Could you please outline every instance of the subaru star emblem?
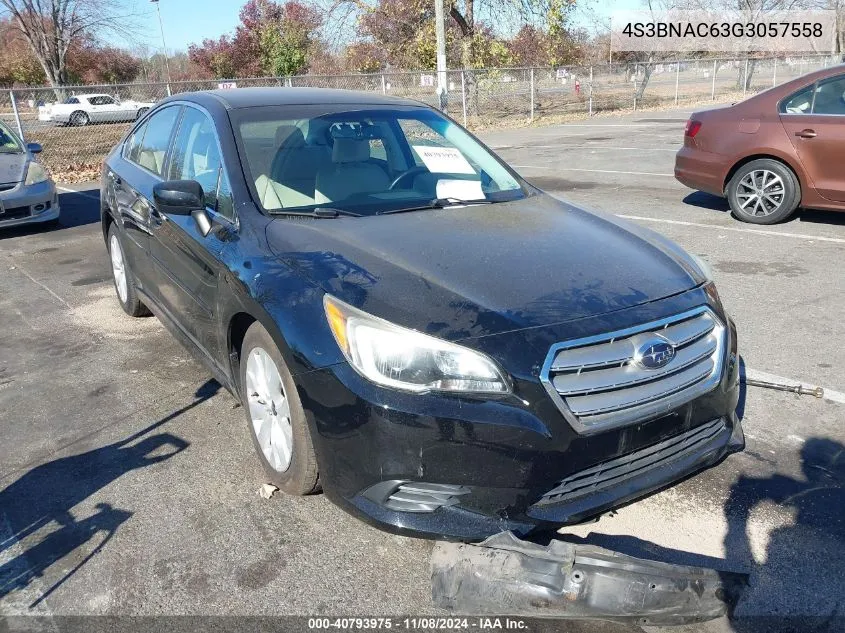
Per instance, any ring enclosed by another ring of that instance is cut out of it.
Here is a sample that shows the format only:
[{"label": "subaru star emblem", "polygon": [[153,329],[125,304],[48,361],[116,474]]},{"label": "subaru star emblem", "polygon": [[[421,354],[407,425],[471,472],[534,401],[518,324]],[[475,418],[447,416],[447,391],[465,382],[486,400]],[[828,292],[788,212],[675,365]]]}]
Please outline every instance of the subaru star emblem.
[{"label": "subaru star emblem", "polygon": [[647,336],[640,340],[635,341],[634,362],[642,368],[652,370],[658,369],[668,364],[675,356],[675,348],[669,341],[660,335],[653,334]]}]

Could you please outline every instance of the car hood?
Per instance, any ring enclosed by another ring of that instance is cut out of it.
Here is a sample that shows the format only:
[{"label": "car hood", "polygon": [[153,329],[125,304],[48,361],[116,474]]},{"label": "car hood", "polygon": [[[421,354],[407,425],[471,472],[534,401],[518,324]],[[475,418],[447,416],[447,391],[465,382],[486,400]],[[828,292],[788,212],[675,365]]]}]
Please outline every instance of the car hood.
[{"label": "car hood", "polygon": [[588,212],[541,193],[513,202],[427,210],[374,217],[325,219],[281,217],[267,224],[268,244],[277,257],[328,293],[356,307],[393,322],[451,340],[490,335],[523,328],[543,326],[616,311],[684,292],[706,281],[684,250],[653,232],[609,216]]},{"label": "car hood", "polygon": [[29,156],[24,152],[20,153],[0,153],[0,184],[15,183],[23,181],[25,177],[25,171]]}]

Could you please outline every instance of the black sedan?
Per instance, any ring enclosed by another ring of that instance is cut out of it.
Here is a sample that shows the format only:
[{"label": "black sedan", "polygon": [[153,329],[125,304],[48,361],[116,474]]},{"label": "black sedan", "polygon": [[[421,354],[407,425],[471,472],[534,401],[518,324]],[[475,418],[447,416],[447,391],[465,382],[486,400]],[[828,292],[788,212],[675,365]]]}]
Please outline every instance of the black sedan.
[{"label": "black sedan", "polygon": [[102,172],[102,228],[110,254],[118,300],[129,315],[155,314],[243,403],[250,432],[269,481],[292,495],[324,490],[336,503],[380,527],[422,536],[476,539],[507,529],[519,534],[581,521],[713,465],[745,443],[736,411],[739,375],[736,331],[722,306],[706,265],[656,233],[555,200],[527,183],[460,125],[421,103],[377,95],[314,89],[240,89],[176,95],[161,102],[137,123],[108,156]]}]

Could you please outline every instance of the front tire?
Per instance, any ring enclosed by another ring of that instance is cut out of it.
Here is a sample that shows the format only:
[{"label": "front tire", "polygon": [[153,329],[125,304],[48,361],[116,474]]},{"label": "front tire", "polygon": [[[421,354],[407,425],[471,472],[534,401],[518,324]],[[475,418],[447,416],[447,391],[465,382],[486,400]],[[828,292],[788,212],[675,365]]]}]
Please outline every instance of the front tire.
[{"label": "front tire", "polygon": [[269,333],[256,321],[247,331],[241,348],[240,365],[240,395],[253,442],[269,482],[288,494],[299,496],[317,491],[319,487],[317,461],[310,432],[293,378]]},{"label": "front tire", "polygon": [[90,122],[90,118],[87,113],[80,111],[76,111],[71,114],[69,118],[69,122],[71,126],[87,126]]},{"label": "front tire", "polygon": [[758,159],[741,166],[730,180],[726,188],[726,195],[734,217],[740,221],[764,225],[774,224],[789,218],[798,207],[801,197],[800,184],[792,170],[782,163],[772,159]]},{"label": "front tire", "polygon": [[120,305],[127,314],[134,317],[148,316],[150,312],[140,300],[136,291],[134,278],[125,257],[118,230],[114,223],[109,228],[107,240],[109,254],[112,266],[113,280],[116,293]]}]

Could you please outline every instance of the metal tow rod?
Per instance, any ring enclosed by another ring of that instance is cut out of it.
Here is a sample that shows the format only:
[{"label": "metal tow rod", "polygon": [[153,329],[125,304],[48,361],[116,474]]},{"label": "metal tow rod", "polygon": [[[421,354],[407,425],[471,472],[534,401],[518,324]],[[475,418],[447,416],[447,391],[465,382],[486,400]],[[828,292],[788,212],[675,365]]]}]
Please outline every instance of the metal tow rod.
[{"label": "metal tow rod", "polygon": [[748,386],[764,388],[794,393],[801,395],[810,395],[819,398],[824,398],[824,389],[821,387],[807,387],[803,385],[787,385],[771,382],[746,378],[742,382]]}]

